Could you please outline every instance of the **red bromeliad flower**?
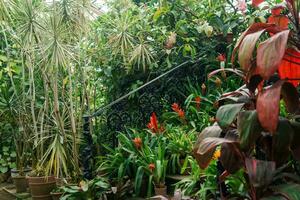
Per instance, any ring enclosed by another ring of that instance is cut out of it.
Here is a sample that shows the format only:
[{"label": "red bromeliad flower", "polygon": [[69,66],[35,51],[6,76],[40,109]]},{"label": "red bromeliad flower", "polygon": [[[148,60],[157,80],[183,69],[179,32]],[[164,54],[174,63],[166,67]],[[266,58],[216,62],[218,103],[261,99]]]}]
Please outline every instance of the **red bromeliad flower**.
[{"label": "red bromeliad flower", "polygon": [[150,117],[150,121],[147,126],[147,128],[151,130],[153,134],[154,133],[162,133],[164,131],[164,127],[161,125],[159,126],[157,118],[155,113],[153,112]]},{"label": "red bromeliad flower", "polygon": [[154,163],[150,163],[148,166],[149,169],[152,173],[155,168],[155,164]]},{"label": "red bromeliad flower", "polygon": [[182,119],[186,118],[185,117],[185,112],[181,109],[177,112],[178,114],[178,116]]},{"label": "red bromeliad flower", "polygon": [[218,61],[220,62],[224,62],[226,59],[226,55],[224,54],[219,54],[217,58]]},{"label": "red bromeliad flower", "polygon": [[137,149],[140,149],[142,145],[142,141],[141,138],[137,138],[139,137],[135,138],[134,137],[133,142],[134,144]]},{"label": "red bromeliad flower", "polygon": [[150,117],[150,121],[147,126],[152,132],[157,133],[158,131],[158,123],[157,118],[155,113],[154,114],[154,111]]},{"label": "red bromeliad flower", "polygon": [[185,113],[180,107],[177,103],[173,103],[172,106],[172,110],[177,113],[180,118],[183,119],[184,119],[185,115]]},{"label": "red bromeliad flower", "polygon": [[176,112],[178,112],[180,108],[178,104],[177,103],[173,103],[172,106],[172,110]]},{"label": "red bromeliad flower", "polygon": [[197,109],[201,108],[200,107],[201,100],[202,100],[200,96],[196,96],[198,97],[195,97],[196,105]]}]

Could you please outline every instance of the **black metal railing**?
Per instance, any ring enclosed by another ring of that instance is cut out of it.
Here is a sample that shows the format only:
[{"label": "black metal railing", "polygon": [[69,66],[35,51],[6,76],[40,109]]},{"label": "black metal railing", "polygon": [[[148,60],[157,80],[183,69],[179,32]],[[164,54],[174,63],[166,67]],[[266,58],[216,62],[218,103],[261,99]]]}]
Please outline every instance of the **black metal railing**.
[{"label": "black metal railing", "polygon": [[126,127],[145,127],[151,113],[156,112],[159,116],[166,105],[170,105],[174,102],[183,103],[187,95],[187,86],[188,82],[194,84],[202,84],[205,80],[205,64],[199,62],[203,58],[187,61],[171,69],[114,101],[90,114],[83,116],[83,133],[85,145],[81,153],[84,177],[88,179],[92,178],[92,170],[91,166],[95,155],[95,149],[92,138],[91,130],[98,135],[98,144],[104,144],[113,147],[117,146],[117,133],[125,130]]}]

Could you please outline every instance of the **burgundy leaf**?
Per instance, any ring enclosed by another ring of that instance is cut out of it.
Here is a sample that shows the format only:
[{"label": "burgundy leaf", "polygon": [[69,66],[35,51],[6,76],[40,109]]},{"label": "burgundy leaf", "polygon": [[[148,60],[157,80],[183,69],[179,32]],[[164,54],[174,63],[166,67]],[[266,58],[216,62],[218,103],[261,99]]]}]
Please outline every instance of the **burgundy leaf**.
[{"label": "burgundy leaf", "polygon": [[285,102],[286,107],[288,112],[294,114],[298,112],[299,110],[299,95],[297,90],[292,83],[286,82],[285,82],[282,87],[281,93],[282,97]]},{"label": "burgundy leaf", "polygon": [[234,63],[234,59],[235,59],[236,52],[239,48],[241,44],[245,37],[246,36],[249,34],[254,33],[258,31],[264,30],[268,28],[275,27],[275,25],[274,24],[260,23],[255,23],[251,25],[247,30],[242,33],[242,34],[239,38],[236,44],[232,53],[231,62]]},{"label": "burgundy leaf", "polygon": [[258,40],[261,35],[265,30],[265,29],[259,31],[246,35],[240,45],[239,50],[238,59],[241,66],[244,71],[245,69],[245,72],[249,72],[250,69],[252,65],[253,53],[255,47]]},{"label": "burgundy leaf", "polygon": [[221,152],[220,161],[225,170],[227,170],[230,174],[234,174],[235,173],[240,169],[242,168],[243,164],[243,160],[240,153],[238,152],[240,151],[237,145],[233,143],[223,143],[221,147]]},{"label": "burgundy leaf", "polygon": [[280,98],[281,88],[284,82],[285,81],[278,81],[271,87],[266,89],[260,93],[259,94],[257,100],[257,108],[258,118],[261,125],[264,129],[272,133],[275,133],[277,128],[279,113],[279,104]]},{"label": "burgundy leaf", "polygon": [[201,168],[206,168],[211,160],[215,151],[215,147],[211,149],[211,151],[206,153],[206,155],[205,156],[201,155],[198,153],[200,146],[205,138],[211,137],[216,138],[220,137],[222,130],[218,125],[214,125],[206,128],[199,134],[196,144],[194,145],[193,152],[194,156],[198,163]]},{"label": "burgundy leaf", "polygon": [[257,187],[266,186],[271,183],[274,174],[275,168],[275,162],[266,161],[253,159],[246,158],[245,162],[246,168],[250,181],[254,187]]},{"label": "burgundy leaf", "polygon": [[257,53],[257,62],[256,73],[260,75],[261,75],[264,80],[268,80],[277,70],[280,64],[285,52],[286,47],[289,34],[289,30],[285,30],[274,35],[270,38],[263,42],[258,46]]},{"label": "burgundy leaf", "polygon": [[273,143],[272,147],[273,151],[273,157],[276,162],[277,167],[285,163],[286,163],[289,158],[291,146],[293,140],[294,134],[294,132],[291,125],[289,121],[285,119],[280,119],[279,121],[277,130],[273,137]]}]

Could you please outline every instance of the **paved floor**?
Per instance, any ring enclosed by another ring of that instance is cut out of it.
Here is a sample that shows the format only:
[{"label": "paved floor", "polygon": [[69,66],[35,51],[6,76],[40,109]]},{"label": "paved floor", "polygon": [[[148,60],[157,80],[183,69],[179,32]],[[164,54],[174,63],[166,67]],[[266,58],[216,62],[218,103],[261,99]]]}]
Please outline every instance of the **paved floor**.
[{"label": "paved floor", "polygon": [[0,185],[0,200],[13,200],[17,199],[15,197],[4,190],[3,191],[4,186],[6,188],[11,188],[13,185],[12,184],[2,183]]}]

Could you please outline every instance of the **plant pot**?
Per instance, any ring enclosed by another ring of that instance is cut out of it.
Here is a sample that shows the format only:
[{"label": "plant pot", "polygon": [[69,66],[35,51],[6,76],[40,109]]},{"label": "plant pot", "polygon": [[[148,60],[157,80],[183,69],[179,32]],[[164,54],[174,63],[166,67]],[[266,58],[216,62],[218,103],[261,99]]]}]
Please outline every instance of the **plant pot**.
[{"label": "plant pot", "polygon": [[158,187],[156,186],[154,187],[155,191],[155,195],[157,196],[162,195],[160,196],[165,196],[166,198],[167,194],[167,187],[166,186],[160,187],[162,186]]},{"label": "plant pot", "polygon": [[[20,174],[20,170],[15,169],[11,169],[11,176],[12,178],[16,176],[19,176]],[[29,174],[32,170],[32,168],[28,167],[23,170],[24,176],[28,176]]]},{"label": "plant pot", "polygon": [[52,200],[51,192],[56,186],[56,182],[54,177],[53,176],[50,176],[46,177],[27,177],[32,197],[33,200]]},{"label": "plant pot", "polygon": [[52,200],[59,200],[60,198],[61,196],[62,198],[63,192],[52,192],[50,193],[52,197]]},{"label": "plant pot", "polygon": [[16,188],[16,193],[23,193],[27,191],[28,186],[28,182],[25,176],[16,176],[12,177],[14,184]]}]

